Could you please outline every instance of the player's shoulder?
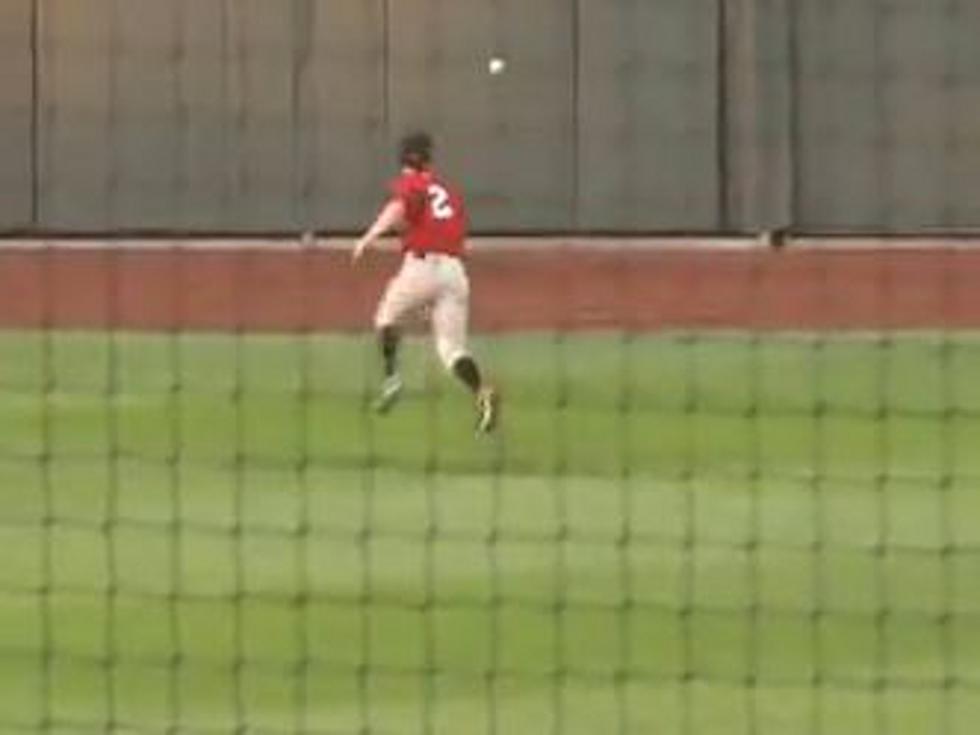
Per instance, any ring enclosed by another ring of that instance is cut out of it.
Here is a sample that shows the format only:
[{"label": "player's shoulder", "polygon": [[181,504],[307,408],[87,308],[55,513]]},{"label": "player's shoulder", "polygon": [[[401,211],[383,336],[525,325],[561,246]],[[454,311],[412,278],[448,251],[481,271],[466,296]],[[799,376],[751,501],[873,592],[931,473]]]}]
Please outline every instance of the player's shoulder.
[{"label": "player's shoulder", "polygon": [[390,188],[393,193],[397,195],[404,196],[425,191],[430,183],[430,179],[423,175],[425,173],[409,169],[404,169],[390,181]]},{"label": "player's shoulder", "polygon": [[406,185],[426,185],[433,180],[434,173],[429,170],[419,170],[407,168],[401,170],[393,181]]}]

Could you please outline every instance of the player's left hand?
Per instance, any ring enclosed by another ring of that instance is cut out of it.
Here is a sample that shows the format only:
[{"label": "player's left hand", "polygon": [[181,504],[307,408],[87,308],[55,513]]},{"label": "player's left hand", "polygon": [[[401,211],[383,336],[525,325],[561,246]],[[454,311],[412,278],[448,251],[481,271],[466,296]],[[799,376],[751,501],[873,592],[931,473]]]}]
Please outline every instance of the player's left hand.
[{"label": "player's left hand", "polygon": [[355,245],[351,257],[352,263],[356,263],[360,260],[368,246],[370,241],[365,238],[361,238]]}]

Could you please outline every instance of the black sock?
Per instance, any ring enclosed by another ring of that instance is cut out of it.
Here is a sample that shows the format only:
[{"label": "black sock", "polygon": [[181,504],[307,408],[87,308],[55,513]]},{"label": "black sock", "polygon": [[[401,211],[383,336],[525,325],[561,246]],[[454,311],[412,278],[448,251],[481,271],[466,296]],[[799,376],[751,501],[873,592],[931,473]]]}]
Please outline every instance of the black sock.
[{"label": "black sock", "polygon": [[452,369],[454,374],[474,393],[479,391],[482,383],[479,369],[472,357],[464,356],[456,360],[453,364]]},{"label": "black sock", "polygon": [[397,328],[390,326],[386,326],[379,329],[379,342],[382,355],[385,377],[392,377],[397,371],[397,354],[400,336]]}]

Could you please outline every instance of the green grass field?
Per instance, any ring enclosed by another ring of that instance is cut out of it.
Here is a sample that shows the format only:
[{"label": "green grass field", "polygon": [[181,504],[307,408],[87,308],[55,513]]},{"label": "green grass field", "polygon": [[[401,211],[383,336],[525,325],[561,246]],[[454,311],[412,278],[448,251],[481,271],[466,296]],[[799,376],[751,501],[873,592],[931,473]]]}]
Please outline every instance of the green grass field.
[{"label": "green grass field", "polygon": [[973,733],[980,718],[980,338],[909,335],[894,338],[715,335],[500,337],[477,344],[506,394],[505,426],[497,441],[473,437],[469,402],[430,359],[428,345],[409,344],[406,373],[413,390],[394,414],[379,420],[366,411],[377,375],[371,342],[361,337],[138,335],[5,333],[0,345],[0,733],[350,733],[395,734],[818,733],[922,735]]}]

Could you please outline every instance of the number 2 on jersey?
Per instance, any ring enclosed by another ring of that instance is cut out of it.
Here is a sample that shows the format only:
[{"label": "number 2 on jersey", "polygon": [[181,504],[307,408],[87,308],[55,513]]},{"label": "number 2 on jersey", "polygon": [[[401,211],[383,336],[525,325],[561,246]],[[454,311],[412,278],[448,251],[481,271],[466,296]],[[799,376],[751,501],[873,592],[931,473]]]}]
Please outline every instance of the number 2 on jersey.
[{"label": "number 2 on jersey", "polygon": [[431,209],[433,216],[436,220],[444,220],[451,219],[454,215],[454,211],[449,201],[450,195],[444,187],[438,184],[431,184],[428,188],[428,194],[431,204]]}]

